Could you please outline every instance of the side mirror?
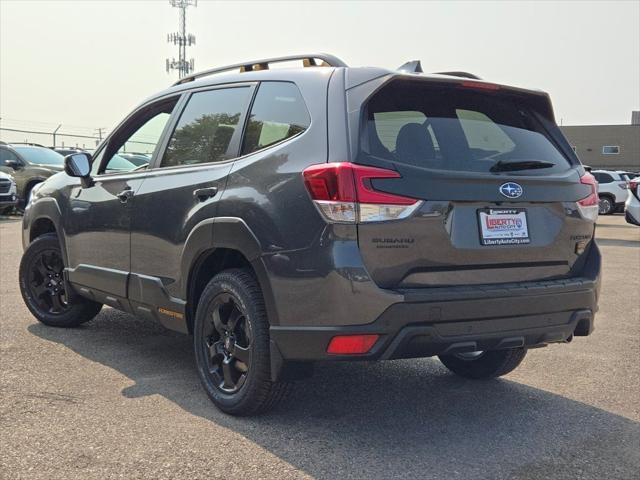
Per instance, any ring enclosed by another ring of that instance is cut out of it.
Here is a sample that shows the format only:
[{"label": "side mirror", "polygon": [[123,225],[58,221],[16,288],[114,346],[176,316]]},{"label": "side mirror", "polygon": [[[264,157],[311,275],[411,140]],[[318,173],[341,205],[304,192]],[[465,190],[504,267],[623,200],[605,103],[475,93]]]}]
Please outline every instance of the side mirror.
[{"label": "side mirror", "polygon": [[90,186],[92,182],[90,177],[91,167],[91,156],[86,153],[77,153],[66,156],[64,159],[64,169],[68,176],[81,178],[83,186]]},{"label": "side mirror", "polygon": [[14,170],[16,170],[20,168],[20,163],[16,160],[10,159],[8,159],[4,161],[4,165],[13,169]]}]

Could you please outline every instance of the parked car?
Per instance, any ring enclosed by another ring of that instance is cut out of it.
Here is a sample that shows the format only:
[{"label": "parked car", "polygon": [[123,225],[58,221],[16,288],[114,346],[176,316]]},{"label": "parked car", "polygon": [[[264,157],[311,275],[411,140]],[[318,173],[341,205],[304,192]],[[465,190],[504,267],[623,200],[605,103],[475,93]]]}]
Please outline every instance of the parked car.
[{"label": "parked car", "polygon": [[64,157],[69,155],[72,154],[86,152],[86,150],[78,148],[53,147],[50,147],[50,149],[58,153]]},{"label": "parked car", "polygon": [[625,218],[628,223],[640,226],[640,194],[639,189],[640,177],[635,177],[629,182],[628,195],[625,205]]},{"label": "parked car", "polygon": [[596,179],[598,183],[599,207],[599,214],[606,215],[622,210],[627,197],[628,179],[623,172],[603,170],[592,170],[592,174]]},{"label": "parked car", "polygon": [[16,207],[17,201],[16,184],[14,178],[10,175],[0,171],[0,214],[6,214],[11,212]]},{"label": "parked car", "polygon": [[149,155],[141,153],[120,153],[119,155],[126,160],[133,164],[137,167],[144,167],[149,164],[151,158]]},{"label": "parked car", "polygon": [[[104,304],[160,322],[171,329],[192,334],[197,370],[206,393],[222,411],[244,416],[268,409],[287,393],[291,381],[310,375],[315,361],[374,360],[437,356],[449,370],[466,378],[487,378],[505,375],[520,364],[528,350],[592,333],[600,282],[600,253],[593,237],[598,207],[596,179],[585,171],[557,126],[547,93],[491,83],[455,74],[423,74],[414,62],[394,71],[380,68],[350,68],[334,56],[318,54],[247,62],[191,75],[141,104],[109,136],[93,155],[78,154],[65,158],[65,175],[52,176],[37,190],[22,219],[24,253],[20,266],[20,288],[26,305],[38,320],[50,326],[73,327],[93,319]],[[156,147],[148,167],[119,168],[125,144],[142,139]],[[295,60],[310,67],[268,69],[272,63]]]},{"label": "parked car", "polygon": [[12,144],[2,143],[0,147],[0,170],[13,176],[17,185],[18,207],[24,208],[34,187],[53,175],[62,171],[64,157],[58,153],[48,148],[29,144]]}]

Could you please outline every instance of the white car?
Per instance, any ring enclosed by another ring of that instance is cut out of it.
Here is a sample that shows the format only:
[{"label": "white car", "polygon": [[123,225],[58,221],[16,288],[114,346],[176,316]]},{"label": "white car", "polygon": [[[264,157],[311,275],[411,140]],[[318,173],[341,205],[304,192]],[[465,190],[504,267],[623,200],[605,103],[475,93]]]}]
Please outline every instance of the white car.
[{"label": "white car", "polygon": [[12,211],[17,203],[17,197],[16,184],[14,178],[10,175],[0,171],[0,214]]},{"label": "white car", "polygon": [[639,190],[640,180],[640,176],[639,176],[632,179],[629,184],[628,193],[628,197],[625,204],[625,218],[628,223],[640,226],[640,194]]},{"label": "white car", "polygon": [[591,172],[598,182],[599,206],[599,215],[607,215],[622,210],[628,194],[628,183],[629,179],[626,172],[602,170],[592,170]]}]

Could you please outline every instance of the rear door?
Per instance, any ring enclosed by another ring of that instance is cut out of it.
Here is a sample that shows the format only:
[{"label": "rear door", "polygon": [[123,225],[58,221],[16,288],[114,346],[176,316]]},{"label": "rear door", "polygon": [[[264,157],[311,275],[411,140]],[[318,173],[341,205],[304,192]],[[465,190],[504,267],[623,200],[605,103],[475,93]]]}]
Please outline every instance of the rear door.
[{"label": "rear door", "polygon": [[390,83],[370,98],[365,108],[357,163],[396,170],[401,178],[371,179],[372,189],[421,200],[420,208],[404,220],[361,223],[358,228],[360,248],[366,265],[375,281],[383,287],[418,287],[442,285],[483,284],[548,279],[568,276],[577,258],[575,242],[592,237],[593,223],[577,214],[575,202],[590,195],[590,187],[580,184],[582,168],[554,124],[546,97],[508,90],[476,82],[436,83],[397,80]]},{"label": "rear door", "polygon": [[[240,149],[240,140],[247,110],[256,85],[248,83],[237,85],[197,90],[189,93],[164,142],[161,153],[136,194],[132,214],[130,299],[135,309],[144,314],[150,304],[180,322],[184,302],[179,299],[183,279],[181,262],[187,239],[197,225],[215,218],[219,200],[225,187],[227,176]],[[213,223],[203,226],[213,235]]]}]

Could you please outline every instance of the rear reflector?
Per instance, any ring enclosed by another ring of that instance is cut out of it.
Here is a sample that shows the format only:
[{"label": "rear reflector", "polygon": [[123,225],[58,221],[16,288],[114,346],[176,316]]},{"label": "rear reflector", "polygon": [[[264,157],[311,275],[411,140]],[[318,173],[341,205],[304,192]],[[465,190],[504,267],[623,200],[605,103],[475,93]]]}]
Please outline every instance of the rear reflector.
[{"label": "rear reflector", "polygon": [[591,186],[591,190],[590,194],[584,198],[578,201],[578,207],[583,217],[596,222],[598,215],[598,206],[599,202],[598,189],[598,184],[594,176],[590,172],[586,172],[580,179],[580,183]]},{"label": "rear reflector", "polygon": [[372,179],[401,178],[400,174],[396,171],[344,162],[313,165],[302,171],[305,184],[313,201],[326,219],[333,222],[352,223],[359,223],[400,219],[406,217],[422,203],[416,199],[388,193],[375,190],[371,183]]},{"label": "rear reflector", "polygon": [[368,353],[377,341],[380,336],[376,334],[368,334],[364,335],[352,335],[336,336],[332,338],[327,348],[327,353],[332,354],[348,355]]}]

